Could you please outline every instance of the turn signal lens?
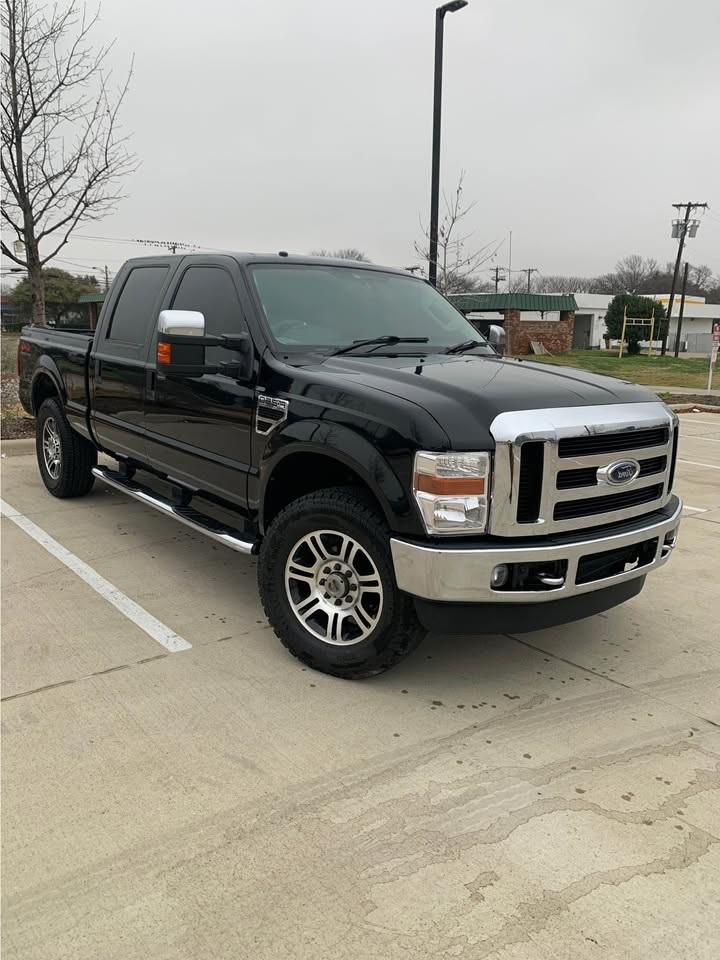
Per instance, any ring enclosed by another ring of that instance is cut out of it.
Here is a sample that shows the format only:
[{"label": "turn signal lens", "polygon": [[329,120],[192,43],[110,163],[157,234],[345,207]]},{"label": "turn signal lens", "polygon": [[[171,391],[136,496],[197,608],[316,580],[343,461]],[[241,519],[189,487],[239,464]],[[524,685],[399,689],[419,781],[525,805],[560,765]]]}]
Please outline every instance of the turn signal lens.
[{"label": "turn signal lens", "polygon": [[488,452],[468,453],[441,453],[419,452],[416,456],[413,489],[427,532],[436,535],[461,534],[484,532],[487,524],[487,494],[489,490],[491,456]]},{"label": "turn signal lens", "polygon": [[171,344],[162,342],[158,342],[157,347],[157,362],[168,364],[171,362]]},{"label": "turn signal lens", "polygon": [[417,474],[416,490],[436,495],[456,495],[460,496],[469,495],[483,495],[485,491],[485,478],[467,479],[459,477],[455,478],[447,478],[432,476],[425,474]]}]

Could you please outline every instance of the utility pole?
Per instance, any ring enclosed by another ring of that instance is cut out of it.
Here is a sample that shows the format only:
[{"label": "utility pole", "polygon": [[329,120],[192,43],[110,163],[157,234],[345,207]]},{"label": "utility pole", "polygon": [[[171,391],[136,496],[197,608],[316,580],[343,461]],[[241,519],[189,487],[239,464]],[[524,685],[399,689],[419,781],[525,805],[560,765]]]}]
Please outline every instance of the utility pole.
[{"label": "utility pole", "polygon": [[537,268],[523,268],[522,270],[518,271],[527,274],[527,293],[529,294],[531,291],[531,275],[536,272],[538,272]]},{"label": "utility pole", "polygon": [[506,277],[500,275],[501,268],[497,266],[489,271],[494,274],[495,293],[498,294],[498,288],[500,283],[505,281]]},{"label": "utility pole", "polygon": [[667,351],[667,344],[670,322],[678,276],[686,235],[694,236],[698,227],[698,220],[690,221],[691,214],[696,209],[704,209],[708,208],[708,203],[688,202],[672,204],[679,211],[685,206],[685,215],[683,220],[677,219],[672,223],[672,236],[679,239],[678,251],[675,264],[667,312],[667,321],[665,327],[665,331],[662,342],[661,355],[665,355]]},{"label": "utility pole", "polygon": [[679,354],[680,338],[682,330],[682,325],[683,319],[689,266],[689,262],[686,260],[684,267],[681,295],[680,308],[674,348],[674,355],[676,359]]},{"label": "utility pole", "polygon": [[510,292],[512,273],[512,229],[509,232],[509,252],[508,275],[508,293]]},{"label": "utility pole", "polygon": [[105,292],[107,293],[109,290],[109,275],[108,266],[106,265],[104,266],[105,286]]}]

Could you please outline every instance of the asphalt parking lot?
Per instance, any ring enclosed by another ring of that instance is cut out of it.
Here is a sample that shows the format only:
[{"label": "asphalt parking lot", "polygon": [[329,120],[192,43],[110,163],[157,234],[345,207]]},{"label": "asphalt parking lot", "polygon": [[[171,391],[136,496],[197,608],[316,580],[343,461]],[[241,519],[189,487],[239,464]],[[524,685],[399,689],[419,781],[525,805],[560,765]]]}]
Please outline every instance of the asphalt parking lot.
[{"label": "asphalt parking lot", "polygon": [[[535,634],[473,638],[429,637],[414,657],[378,679],[354,684],[308,671],[286,653],[267,626],[256,593],[254,563],[198,536],[100,484],[83,500],[59,502],[46,495],[31,455],[3,459],[2,569],[3,573],[3,944],[5,960],[252,958],[331,960],[458,958],[715,960],[720,950],[720,583],[720,415],[684,415],[676,488],[687,504],[676,554],[635,600],[602,616]],[[81,562],[74,570],[27,532],[43,534]]]}]

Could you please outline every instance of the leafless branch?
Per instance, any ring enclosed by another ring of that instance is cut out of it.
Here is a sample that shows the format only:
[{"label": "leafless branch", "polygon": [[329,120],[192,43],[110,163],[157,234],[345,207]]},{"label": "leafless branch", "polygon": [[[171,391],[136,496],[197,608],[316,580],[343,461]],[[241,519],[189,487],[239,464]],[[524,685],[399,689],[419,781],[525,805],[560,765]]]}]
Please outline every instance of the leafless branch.
[{"label": "leafless branch", "polygon": [[[464,203],[462,195],[465,171],[461,171],[457,185],[450,195],[443,190],[444,214],[438,228],[437,271],[437,288],[444,293],[473,292],[486,285],[478,276],[481,267],[495,256],[503,241],[493,241],[477,247],[472,245],[474,231],[463,232],[463,222],[477,202]],[[430,265],[429,229],[420,222],[420,226],[425,239],[422,243],[415,242],[414,247],[417,258]]]},{"label": "leafless branch", "polygon": [[2,23],[6,42],[2,53],[3,69],[1,105],[3,119],[2,166],[4,217],[25,244],[25,260],[15,255],[11,259],[27,268],[33,285],[36,322],[44,322],[41,268],[59,252],[79,224],[102,217],[112,210],[121,198],[120,181],[137,167],[137,162],[120,127],[119,112],[125,100],[133,70],[132,65],[118,90],[110,89],[111,75],[105,64],[115,42],[95,47],[90,36],[98,22],[99,12],[88,13],[78,0],[62,0],[46,7],[41,0],[2,0]]}]

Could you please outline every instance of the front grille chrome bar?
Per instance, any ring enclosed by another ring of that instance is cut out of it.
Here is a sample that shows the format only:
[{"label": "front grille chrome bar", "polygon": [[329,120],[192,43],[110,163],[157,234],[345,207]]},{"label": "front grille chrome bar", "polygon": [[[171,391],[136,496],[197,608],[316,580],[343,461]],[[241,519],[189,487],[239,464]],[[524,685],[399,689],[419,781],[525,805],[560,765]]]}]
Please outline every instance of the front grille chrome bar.
[{"label": "front grille chrome bar", "polygon": [[[539,536],[609,524],[648,513],[665,505],[670,497],[673,442],[678,418],[660,401],[650,402],[516,411],[500,414],[493,422],[490,429],[496,443],[493,490],[488,531],[493,535],[511,537]],[[603,468],[623,459],[642,461],[665,457],[665,467],[659,471],[639,477],[625,484],[602,483],[558,489],[557,474],[576,469]],[[528,488],[528,471],[521,472],[523,445],[542,443],[542,483],[539,493]],[[556,505],[570,501],[608,497],[608,511],[594,509],[590,515],[556,519]],[[659,496],[651,500],[615,508],[614,502],[643,500],[639,497],[616,498],[614,494],[658,486]],[[532,511],[531,522],[523,521],[528,512],[523,507],[532,493],[540,508]],[[559,456],[560,441],[575,439],[579,442],[563,444],[564,453],[574,448],[584,453],[579,456]],[[601,452],[587,453],[592,447],[594,438],[603,438],[595,444]],[[638,448],[632,445],[633,434],[638,434]],[[665,444],[656,444],[664,436],[668,438]]]}]

